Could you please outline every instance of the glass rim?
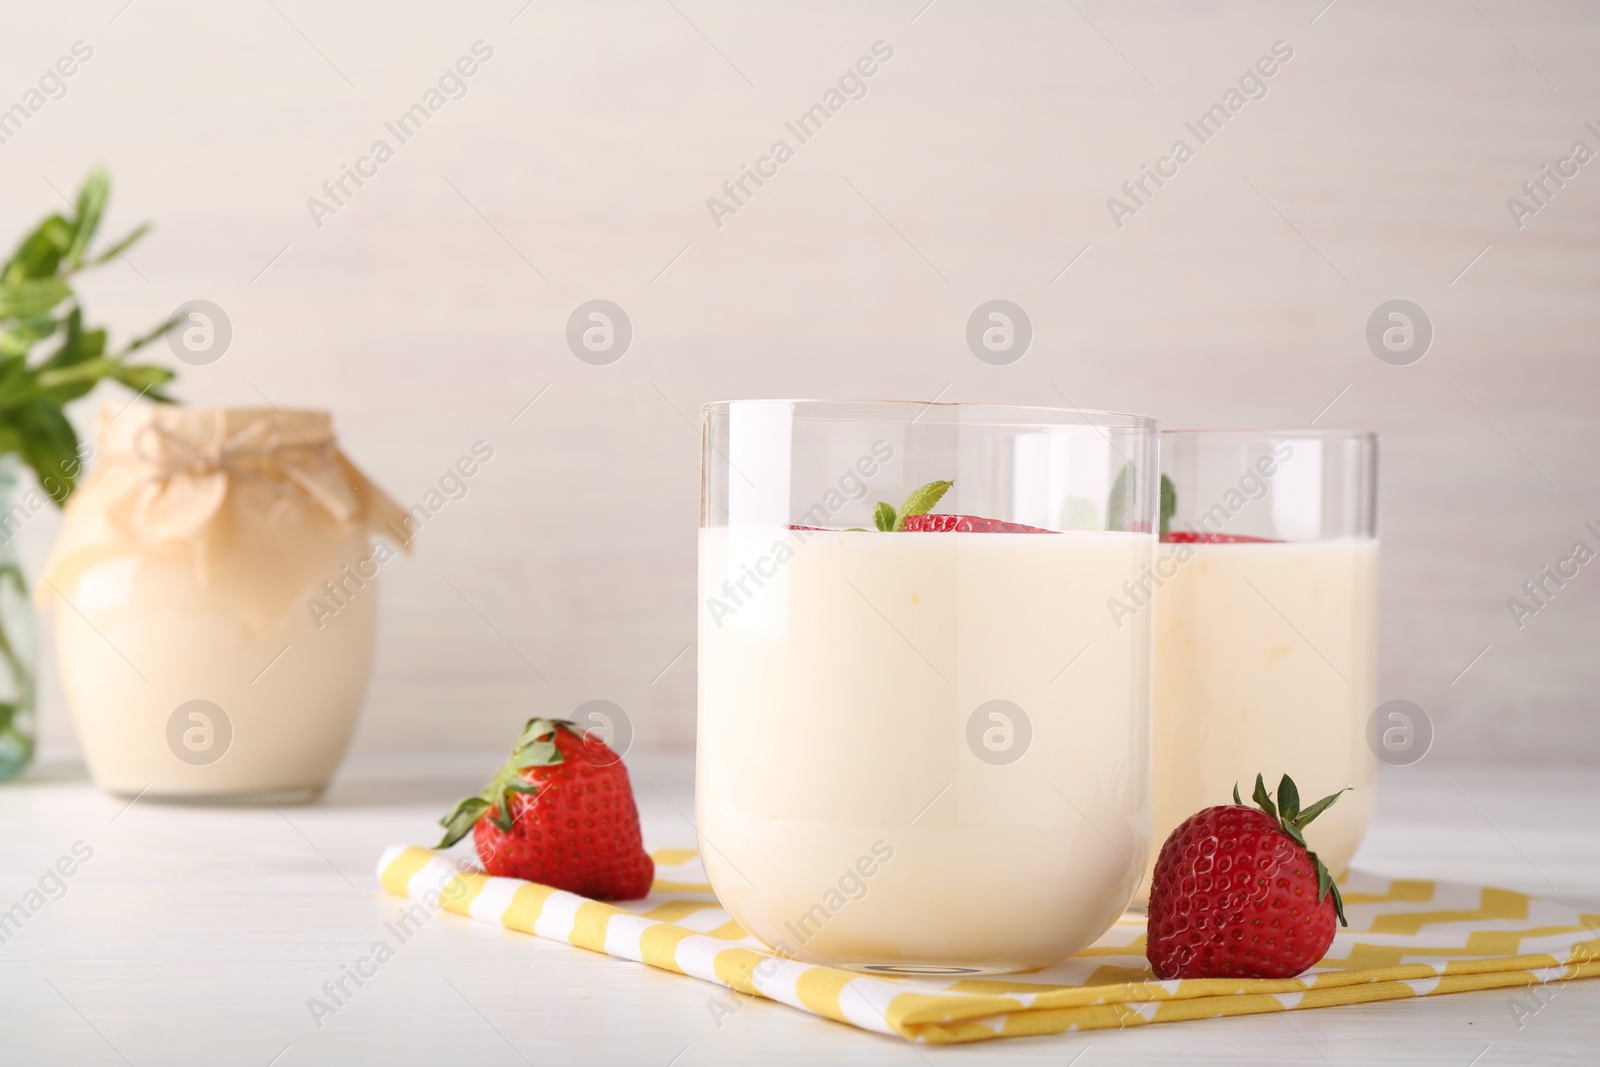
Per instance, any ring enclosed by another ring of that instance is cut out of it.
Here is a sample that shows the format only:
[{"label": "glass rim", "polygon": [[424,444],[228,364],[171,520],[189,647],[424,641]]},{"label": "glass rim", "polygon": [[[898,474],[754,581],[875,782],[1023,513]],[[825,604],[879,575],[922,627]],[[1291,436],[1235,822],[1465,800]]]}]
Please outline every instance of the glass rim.
[{"label": "glass rim", "polygon": [[1126,412],[1070,407],[997,403],[982,401],[937,401],[885,399],[743,398],[705,402],[701,408],[703,418],[726,413],[736,405],[790,405],[796,409],[825,407],[865,409],[879,407],[925,410],[932,408],[984,410],[1021,415],[1031,412],[1048,413],[1069,418],[1027,420],[1019,417],[1003,424],[1021,426],[1080,426],[1162,432],[1157,417]]},{"label": "glass rim", "polygon": [[1202,429],[1183,427],[1164,428],[1160,431],[1163,436],[1190,436],[1198,438],[1227,439],[1257,439],[1314,438],[1332,440],[1356,440],[1377,442],[1379,434],[1375,431],[1336,429],[1323,430],[1315,429],[1239,429],[1235,428],[1215,429]]}]

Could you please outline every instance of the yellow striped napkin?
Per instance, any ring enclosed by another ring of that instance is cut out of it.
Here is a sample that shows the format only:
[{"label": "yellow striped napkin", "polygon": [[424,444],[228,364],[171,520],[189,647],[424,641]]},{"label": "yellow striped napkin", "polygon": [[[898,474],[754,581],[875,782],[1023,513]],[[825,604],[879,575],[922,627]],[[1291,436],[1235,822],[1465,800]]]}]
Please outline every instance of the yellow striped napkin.
[{"label": "yellow striped napkin", "polygon": [[1143,917],[1128,915],[1088,949],[1062,964],[1033,972],[975,979],[867,975],[794,961],[771,953],[742,930],[717,903],[693,850],[656,850],[657,877],[650,897],[619,907],[521,880],[490,877],[453,858],[419,847],[393,846],[381,857],[377,876],[389,892],[416,900],[416,922],[441,909],[726,986],[710,1003],[713,1015],[738,1011],[743,996],[759,996],[862,1029],[938,1044],[1358,1003],[1470,990],[1525,986],[1600,974],[1600,916],[1507,890],[1429,881],[1391,880],[1355,871],[1342,881],[1349,929],[1341,929],[1322,964],[1298,978],[1275,980],[1208,979],[1155,981],[1145,965]]}]

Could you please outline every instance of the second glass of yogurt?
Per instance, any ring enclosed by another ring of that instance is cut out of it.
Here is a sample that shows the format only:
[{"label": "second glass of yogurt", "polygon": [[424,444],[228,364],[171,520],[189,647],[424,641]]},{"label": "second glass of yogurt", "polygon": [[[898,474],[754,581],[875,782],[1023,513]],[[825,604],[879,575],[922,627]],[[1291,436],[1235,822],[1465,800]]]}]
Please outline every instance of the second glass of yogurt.
[{"label": "second glass of yogurt", "polygon": [[1143,614],[1153,600],[1157,622],[1150,869],[1164,840],[1183,819],[1208,806],[1231,803],[1235,784],[1247,798],[1258,772],[1274,790],[1281,775],[1290,774],[1306,799],[1350,789],[1305,832],[1307,842],[1337,878],[1346,871],[1371,820],[1376,760],[1365,736],[1376,701],[1378,573],[1375,494],[1377,441],[1373,434],[1331,431],[1169,431],[1162,433],[1162,465],[1169,501],[1155,568],[1128,591],[1127,610]]},{"label": "second glass of yogurt", "polygon": [[908,402],[736,401],[706,406],[699,574],[697,829],[704,868],[724,907],[744,929],[783,956],[871,972],[926,975],[1001,972],[1054,964],[1090,944],[1116,920],[1137,889],[1147,848],[1152,612],[1118,622],[1109,603],[1153,564],[1158,496],[1156,423],[1145,417],[1058,409]]}]

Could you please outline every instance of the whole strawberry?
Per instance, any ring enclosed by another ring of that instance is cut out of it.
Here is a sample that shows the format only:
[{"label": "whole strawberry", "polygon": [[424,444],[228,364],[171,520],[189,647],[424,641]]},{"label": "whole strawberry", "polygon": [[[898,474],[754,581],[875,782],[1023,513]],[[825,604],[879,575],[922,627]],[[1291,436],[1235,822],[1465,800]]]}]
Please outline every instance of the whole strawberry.
[{"label": "whole strawberry", "polygon": [[1154,871],[1148,907],[1147,959],[1160,979],[1212,977],[1279,978],[1296,976],[1320,961],[1333,941],[1336,921],[1346,925],[1340,894],[1323,863],[1305,845],[1302,829],[1337,800],[1338,792],[1301,811],[1297,787],[1286,774],[1280,783],[1276,807],[1258,774],[1253,797],[1258,808],[1243,806],[1236,786],[1233,804],[1204,809],[1180,824],[1163,844]]},{"label": "whole strawberry", "polygon": [[472,830],[477,851],[488,874],[529,880],[599,900],[628,900],[647,896],[653,880],[654,864],[643,848],[638,816],[627,772],[618,756],[598,738],[565,721],[536,718],[528,721],[508,760],[479,796],[466,798],[439,823],[447,829],[437,848],[450,847]]}]

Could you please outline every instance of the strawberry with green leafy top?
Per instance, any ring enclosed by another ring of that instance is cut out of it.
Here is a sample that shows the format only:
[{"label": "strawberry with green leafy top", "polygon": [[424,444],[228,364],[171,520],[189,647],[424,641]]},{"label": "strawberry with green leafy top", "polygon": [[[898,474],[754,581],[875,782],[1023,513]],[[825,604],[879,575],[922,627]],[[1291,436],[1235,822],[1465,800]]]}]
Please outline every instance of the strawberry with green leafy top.
[{"label": "strawberry with green leafy top", "polygon": [[565,720],[529,719],[507,761],[479,795],[462,800],[440,823],[446,831],[437,848],[450,847],[471,832],[484,869],[491,875],[529,880],[599,900],[630,900],[649,894],[655,866],[644,848],[629,778],[619,756],[597,737]]},{"label": "strawberry with green leafy top", "polygon": [[1160,979],[1215,977],[1278,978],[1296,976],[1320,961],[1333,941],[1336,921],[1346,926],[1342,898],[1325,865],[1306,845],[1303,828],[1339,798],[1336,792],[1301,810],[1297,787],[1289,776],[1282,777],[1275,805],[1258,774],[1254,794],[1256,809],[1243,805],[1235,786],[1234,804],[1206,808],[1179,824],[1163,845],[1153,873],[1148,909],[1147,958]]}]

